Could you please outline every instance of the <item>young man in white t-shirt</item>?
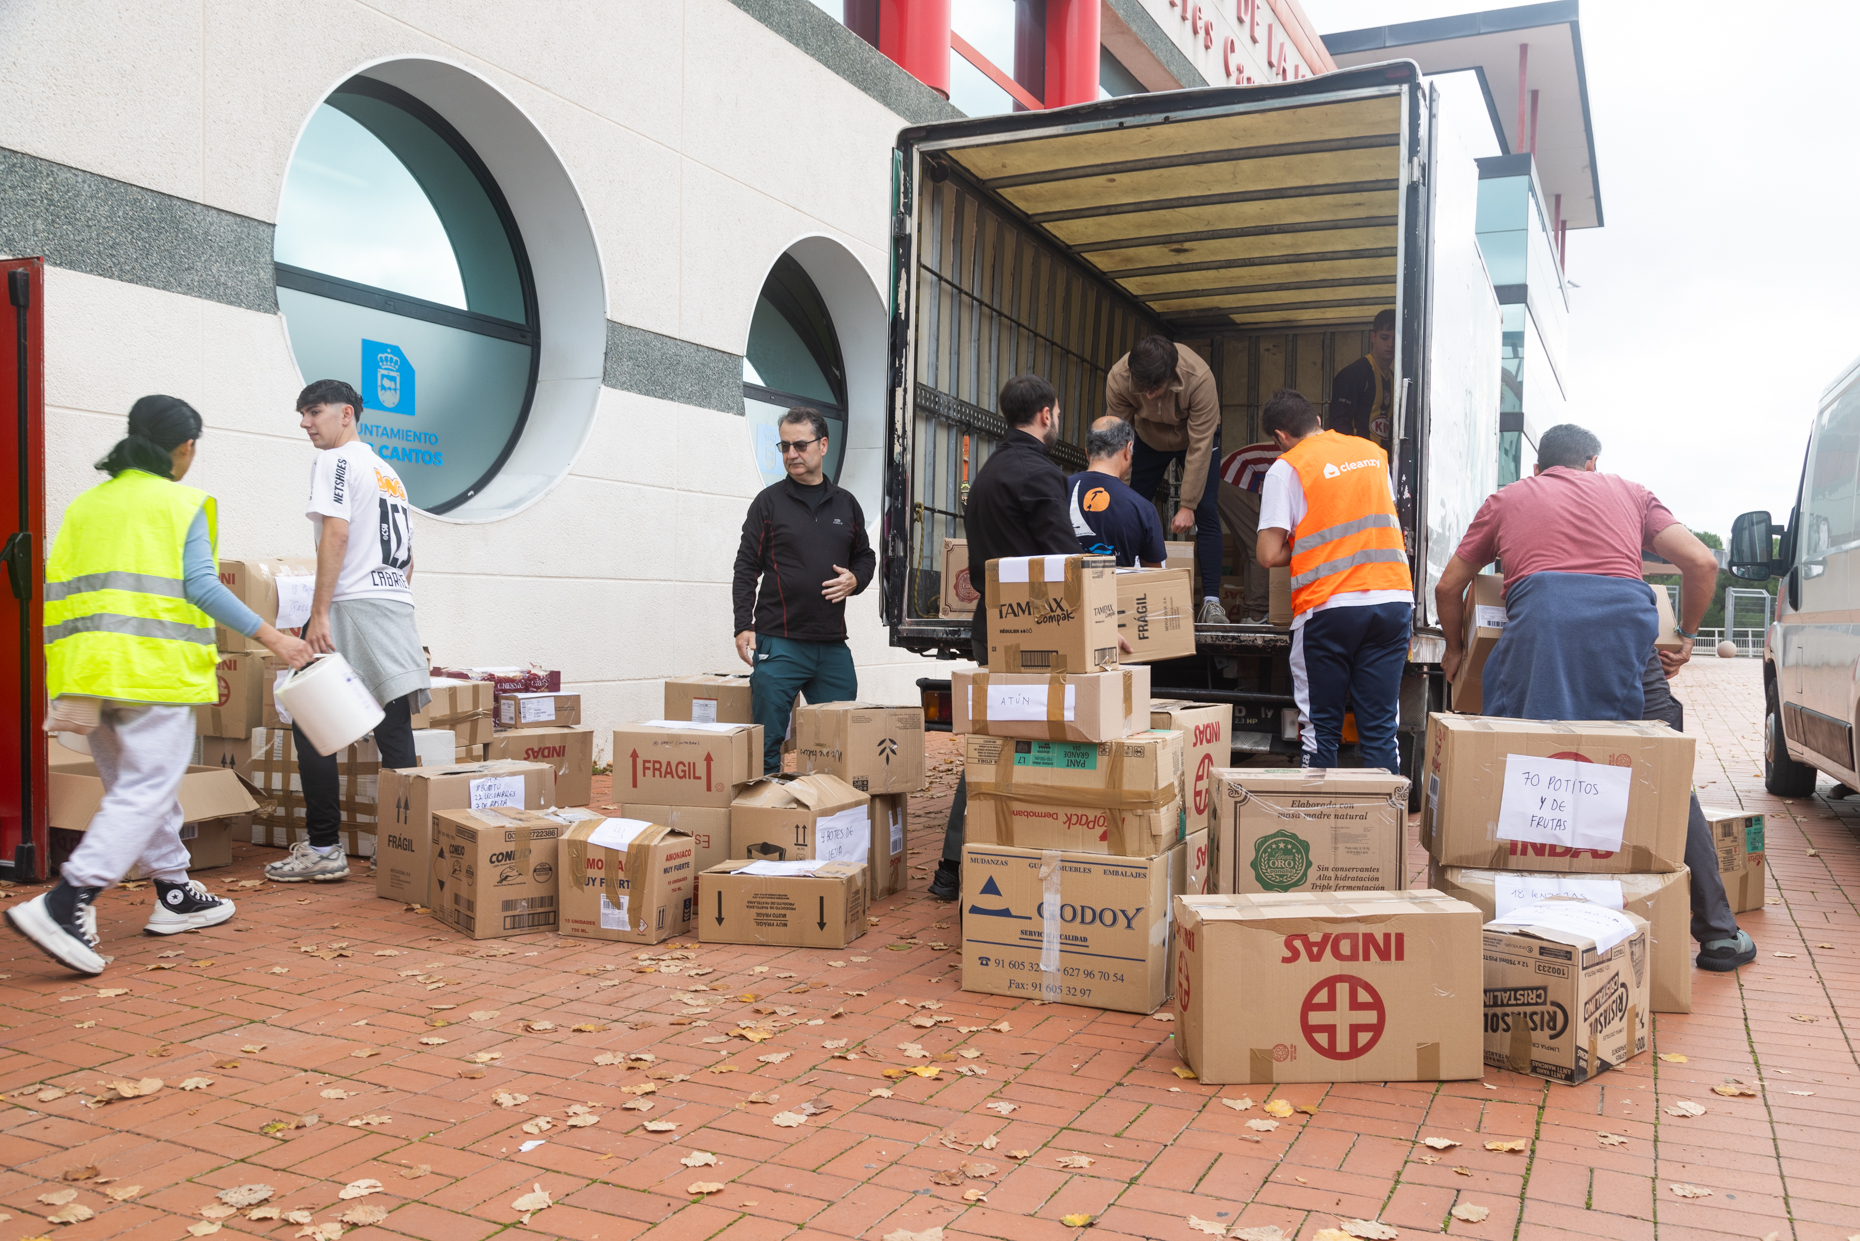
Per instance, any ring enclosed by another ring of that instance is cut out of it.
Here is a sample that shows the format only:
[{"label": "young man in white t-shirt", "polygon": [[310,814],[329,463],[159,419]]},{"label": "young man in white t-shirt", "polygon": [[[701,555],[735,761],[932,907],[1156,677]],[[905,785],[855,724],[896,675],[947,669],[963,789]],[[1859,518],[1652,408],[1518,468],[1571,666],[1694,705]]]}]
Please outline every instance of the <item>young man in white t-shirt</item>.
[{"label": "young man in white t-shirt", "polygon": [[[358,437],[362,400],[350,385],[336,379],[311,383],[297,399],[300,425],[320,452],[314,464],[306,513],[312,523],[317,551],[317,579],[310,617],[302,637],[317,653],[340,652],[386,712],[373,734],[383,769],[416,766],[410,716],[429,701],[429,672],[416,626],[412,597],[411,507],[398,474]],[[347,878],[348,866],[340,838],[340,785],[336,756],[319,754],[301,731],[294,727],[294,743],[306,807],[308,838],[293,845],[290,857],[265,867],[266,878],[281,882],[329,882]]]}]

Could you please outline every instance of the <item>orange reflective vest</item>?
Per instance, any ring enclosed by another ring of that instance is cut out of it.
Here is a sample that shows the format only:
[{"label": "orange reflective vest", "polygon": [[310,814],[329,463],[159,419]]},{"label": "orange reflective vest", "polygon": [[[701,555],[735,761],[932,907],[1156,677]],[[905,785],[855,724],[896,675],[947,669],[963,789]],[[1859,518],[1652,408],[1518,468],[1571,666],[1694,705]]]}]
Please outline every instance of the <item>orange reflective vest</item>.
[{"label": "orange reflective vest", "polygon": [[1299,475],[1307,510],[1293,534],[1290,582],[1294,615],[1309,611],[1338,594],[1378,590],[1413,591],[1401,530],[1389,487],[1387,453],[1370,441],[1328,430],[1302,440],[1281,456]]}]

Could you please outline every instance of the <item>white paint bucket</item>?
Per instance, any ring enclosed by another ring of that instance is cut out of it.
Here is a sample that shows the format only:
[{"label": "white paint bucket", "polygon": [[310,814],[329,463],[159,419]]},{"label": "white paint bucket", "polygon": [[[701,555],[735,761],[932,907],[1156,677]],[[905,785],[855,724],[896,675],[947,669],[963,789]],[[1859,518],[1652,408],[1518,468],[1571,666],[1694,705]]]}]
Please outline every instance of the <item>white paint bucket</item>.
[{"label": "white paint bucket", "polygon": [[383,709],[340,653],[322,656],[278,685],[274,693],[278,703],[319,753],[330,756],[369,733],[384,717]]}]

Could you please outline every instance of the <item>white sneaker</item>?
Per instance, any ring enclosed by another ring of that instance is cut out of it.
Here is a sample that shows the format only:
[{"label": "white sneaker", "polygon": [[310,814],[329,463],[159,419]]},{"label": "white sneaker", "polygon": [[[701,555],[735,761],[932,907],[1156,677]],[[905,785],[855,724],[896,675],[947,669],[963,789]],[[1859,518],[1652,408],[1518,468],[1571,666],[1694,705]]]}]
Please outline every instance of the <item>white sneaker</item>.
[{"label": "white sneaker", "polygon": [[[6,919],[14,930],[31,941],[49,957],[76,972],[93,976],[103,973],[108,961],[96,951],[100,941],[97,930],[96,915],[90,903],[96,894],[95,889],[72,889],[60,882],[52,891],[5,910]],[[55,894],[60,897],[59,906],[54,906],[49,899]]]},{"label": "white sneaker", "polygon": [[190,879],[179,885],[156,880],[157,897],[152,913],[144,929],[146,933],[166,935],[218,925],[230,920],[236,913],[234,903],[213,895],[198,881]]},{"label": "white sneaker", "polygon": [[319,853],[304,840],[292,845],[290,854],[286,859],[268,864],[264,869],[266,878],[275,882],[331,882],[346,879],[349,869],[346,857],[339,845],[327,856]]},{"label": "white sneaker", "polygon": [[1217,598],[1204,596],[1197,617],[1197,624],[1219,624],[1224,625],[1230,623],[1227,615]]}]

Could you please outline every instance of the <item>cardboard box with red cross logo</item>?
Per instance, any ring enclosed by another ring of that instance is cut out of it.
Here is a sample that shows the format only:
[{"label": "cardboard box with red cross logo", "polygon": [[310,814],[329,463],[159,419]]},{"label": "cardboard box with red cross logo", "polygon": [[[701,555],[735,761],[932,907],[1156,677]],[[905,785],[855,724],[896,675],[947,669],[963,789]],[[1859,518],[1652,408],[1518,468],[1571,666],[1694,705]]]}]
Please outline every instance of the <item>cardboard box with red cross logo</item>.
[{"label": "cardboard box with red cross logo", "polygon": [[1219,704],[1212,705],[1182,700],[1151,699],[1150,706],[1150,728],[1184,733],[1184,781],[1183,798],[1187,832],[1215,829],[1219,816],[1219,780],[1216,773],[1232,764],[1231,748],[1233,707]]},{"label": "cardboard box with red cross logo", "polygon": [[1432,890],[1409,892],[1298,892],[1176,896],[1173,981],[1177,1051],[1204,1083],[1253,1083],[1458,1080],[1483,1076],[1481,914],[1477,907]]}]

